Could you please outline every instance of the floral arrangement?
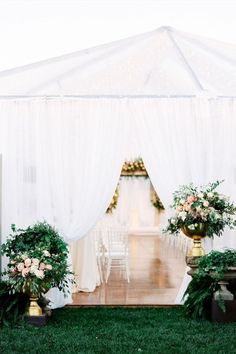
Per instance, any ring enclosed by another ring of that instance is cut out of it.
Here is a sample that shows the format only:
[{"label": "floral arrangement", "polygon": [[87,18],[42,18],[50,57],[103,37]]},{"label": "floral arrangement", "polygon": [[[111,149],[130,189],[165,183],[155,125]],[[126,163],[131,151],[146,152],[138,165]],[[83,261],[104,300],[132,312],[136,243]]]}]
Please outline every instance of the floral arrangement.
[{"label": "floral arrangement", "polygon": [[136,159],[128,161],[125,161],[123,165],[121,174],[129,174],[131,175],[136,172],[142,172],[142,173],[147,175],[147,172],[144,164],[142,159],[140,158],[136,158]]},{"label": "floral arrangement", "polygon": [[67,276],[71,274],[67,264],[68,250],[67,245],[55,229],[45,222],[30,226],[26,229],[16,229],[15,225],[12,225],[13,232],[7,240],[1,247],[1,254],[7,256],[9,260],[7,268],[2,274],[6,277],[8,285],[13,292],[22,292],[30,294],[41,294],[46,292],[52,287],[57,287],[65,293],[68,286],[68,281]]},{"label": "floral arrangement", "polygon": [[164,210],[164,207],[159,197],[155,191],[153,191],[151,198],[151,202],[154,207],[159,210]]},{"label": "floral arrangement", "polygon": [[164,232],[168,232],[173,234],[177,234],[183,226],[187,226],[189,229],[194,231],[198,227],[199,223],[205,224],[208,237],[212,237],[215,235],[220,236],[226,226],[232,229],[235,225],[234,215],[236,214],[236,207],[229,200],[229,198],[217,192],[216,189],[223,181],[217,181],[213,183],[209,183],[206,187],[196,187],[192,184],[181,186],[179,190],[173,193],[174,201],[171,207],[175,209],[175,216],[168,220],[168,225]]},{"label": "floral arrangement", "polygon": [[109,206],[106,211],[107,214],[112,214],[113,210],[116,209],[118,201],[119,194],[118,187],[117,187],[114,194],[111,202]]}]

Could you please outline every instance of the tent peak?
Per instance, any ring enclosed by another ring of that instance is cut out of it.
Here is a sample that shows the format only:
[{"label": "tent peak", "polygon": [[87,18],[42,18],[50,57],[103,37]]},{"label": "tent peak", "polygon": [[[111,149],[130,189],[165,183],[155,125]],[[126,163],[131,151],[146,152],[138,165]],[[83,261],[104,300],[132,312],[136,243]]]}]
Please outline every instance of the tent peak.
[{"label": "tent peak", "polygon": [[162,26],[157,29],[158,31],[162,31],[173,32],[175,29],[171,26]]}]

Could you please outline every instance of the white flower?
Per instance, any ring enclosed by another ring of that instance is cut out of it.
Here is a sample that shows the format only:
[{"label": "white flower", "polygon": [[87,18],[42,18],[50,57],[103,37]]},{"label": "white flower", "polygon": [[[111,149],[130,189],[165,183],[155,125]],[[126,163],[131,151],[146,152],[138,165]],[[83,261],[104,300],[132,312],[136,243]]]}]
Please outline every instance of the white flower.
[{"label": "white flower", "polygon": [[39,259],[35,258],[33,258],[32,261],[32,265],[36,266],[37,268],[40,262]]},{"label": "white flower", "polygon": [[173,218],[171,218],[171,222],[170,220],[171,224],[175,224],[176,220]]},{"label": "white flower", "polygon": [[44,276],[44,271],[42,270],[36,270],[35,273],[36,277],[40,279],[43,279],[45,275]]},{"label": "white flower", "polygon": [[188,224],[188,228],[191,230],[194,230],[195,229],[195,225],[193,224],[189,225]]},{"label": "white flower", "polygon": [[204,201],[203,205],[204,207],[208,207],[209,206],[209,202],[208,201]]},{"label": "white flower", "polygon": [[208,192],[207,195],[208,198],[211,198],[215,195],[211,192]]},{"label": "white flower", "polygon": [[20,257],[24,260],[28,258],[27,254],[24,254]]},{"label": "white flower", "polygon": [[51,254],[46,250],[43,251],[44,256],[49,257],[51,257]]},{"label": "white flower", "polygon": [[198,198],[202,199],[204,196],[204,194],[203,193],[199,193],[198,196]]},{"label": "white flower", "polygon": [[34,265],[33,264],[30,268],[30,273],[35,274],[36,274],[37,269],[38,271],[38,266]]},{"label": "white flower", "polygon": [[185,202],[184,198],[183,200],[182,198],[179,202],[181,202],[179,203],[183,205]]},{"label": "white flower", "polygon": [[52,266],[50,264],[46,264],[46,267],[44,267],[48,270],[52,270]]},{"label": "white flower", "polygon": [[18,263],[17,266],[16,266],[18,271],[21,272],[24,268],[24,263]]}]

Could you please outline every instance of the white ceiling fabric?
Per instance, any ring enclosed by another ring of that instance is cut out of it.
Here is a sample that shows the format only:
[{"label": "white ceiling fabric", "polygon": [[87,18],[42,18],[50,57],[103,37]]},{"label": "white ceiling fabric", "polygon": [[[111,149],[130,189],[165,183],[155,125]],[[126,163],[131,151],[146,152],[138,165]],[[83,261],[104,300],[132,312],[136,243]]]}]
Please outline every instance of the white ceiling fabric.
[{"label": "white ceiling fabric", "polygon": [[0,73],[0,96],[10,95],[15,96],[48,96],[93,95],[150,96],[154,95],[179,96],[198,95],[206,92],[213,96],[222,95],[231,95],[236,92],[236,46],[184,33],[169,27],[162,27],[154,31],[118,41],[47,60],[6,71]]}]

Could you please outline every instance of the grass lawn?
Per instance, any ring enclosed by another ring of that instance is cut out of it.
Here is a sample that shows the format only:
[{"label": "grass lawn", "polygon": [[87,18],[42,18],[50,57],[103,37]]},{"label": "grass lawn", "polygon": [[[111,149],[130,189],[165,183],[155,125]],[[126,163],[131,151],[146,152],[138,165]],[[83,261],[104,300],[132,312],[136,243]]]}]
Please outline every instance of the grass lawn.
[{"label": "grass lawn", "polygon": [[42,354],[57,353],[101,353],[105,354],[112,353],[128,354],[138,353],[155,354],[182,353],[205,354],[212,353],[231,354],[236,353],[236,323],[230,324],[214,324],[207,321],[195,321],[184,318],[181,308],[113,308],[97,307],[95,308],[70,308],[54,310],[53,315],[46,327],[39,328],[28,325],[23,325],[17,328],[0,327],[0,353],[38,353]]}]

